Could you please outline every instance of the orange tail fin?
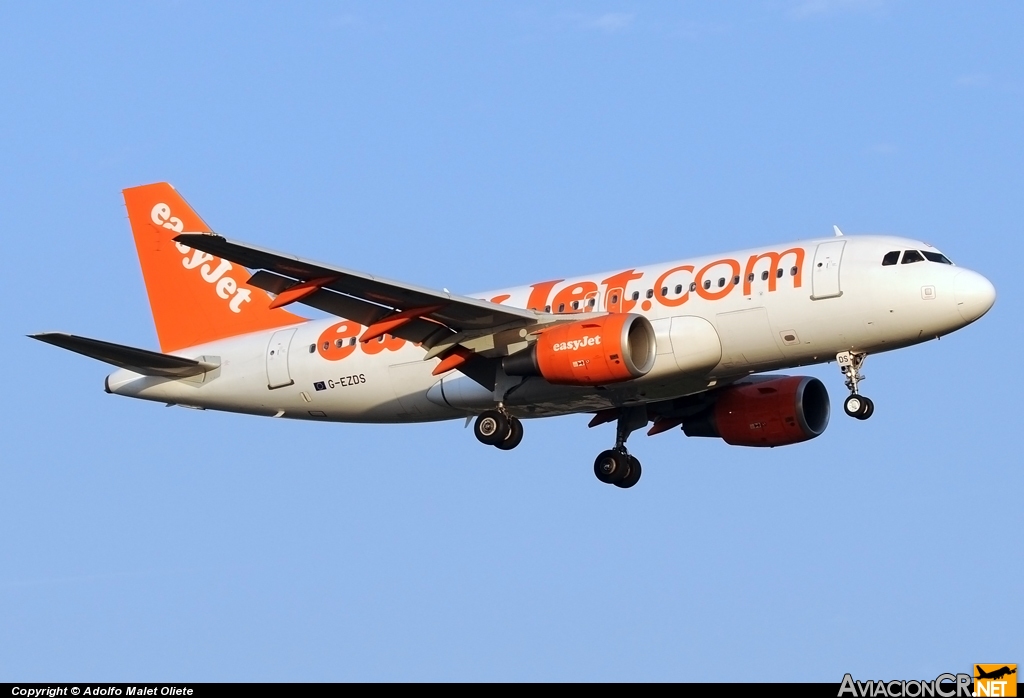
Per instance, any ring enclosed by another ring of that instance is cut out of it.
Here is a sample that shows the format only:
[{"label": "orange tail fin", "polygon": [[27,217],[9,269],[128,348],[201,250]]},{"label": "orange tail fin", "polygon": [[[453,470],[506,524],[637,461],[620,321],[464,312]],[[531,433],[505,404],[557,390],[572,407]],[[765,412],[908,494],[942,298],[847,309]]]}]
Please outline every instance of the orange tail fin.
[{"label": "orange tail fin", "polygon": [[173,237],[183,232],[211,232],[207,225],[169,183],[157,183],[126,189],[123,193],[142,269],[161,349],[168,352],[236,335],[302,322],[305,319],[281,309],[269,309],[270,298],[265,292],[245,283],[250,275],[244,268],[173,241]]}]

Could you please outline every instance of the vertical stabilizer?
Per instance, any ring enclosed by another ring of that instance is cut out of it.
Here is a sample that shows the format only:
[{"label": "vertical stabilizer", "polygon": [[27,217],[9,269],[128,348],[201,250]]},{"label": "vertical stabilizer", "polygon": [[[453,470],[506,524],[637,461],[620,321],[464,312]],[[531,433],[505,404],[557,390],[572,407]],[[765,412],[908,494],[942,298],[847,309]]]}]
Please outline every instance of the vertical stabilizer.
[{"label": "vertical stabilizer", "polygon": [[282,309],[269,309],[270,298],[265,292],[245,283],[250,276],[245,269],[219,258],[174,242],[173,237],[184,232],[211,233],[207,225],[169,183],[157,183],[127,189],[123,192],[162,352],[169,352],[231,336],[298,323],[305,320]]}]

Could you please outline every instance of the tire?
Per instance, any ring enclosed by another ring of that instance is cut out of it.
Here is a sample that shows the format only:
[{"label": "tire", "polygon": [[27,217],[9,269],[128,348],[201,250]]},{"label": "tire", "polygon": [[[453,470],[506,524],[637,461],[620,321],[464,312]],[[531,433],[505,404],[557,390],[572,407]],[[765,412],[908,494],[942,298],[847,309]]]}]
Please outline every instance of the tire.
[{"label": "tire", "polygon": [[482,444],[494,446],[504,441],[509,434],[510,425],[508,419],[502,414],[495,410],[488,410],[479,415],[474,425],[474,433],[476,437]]},{"label": "tire", "polygon": [[857,394],[852,394],[844,401],[844,410],[848,416],[860,419],[862,419],[861,415],[864,409],[865,401],[866,399]]},{"label": "tire", "polygon": [[502,441],[496,444],[496,447],[501,450],[511,450],[517,447],[522,441],[524,433],[524,429],[521,420],[510,416],[509,421],[510,426],[508,436]]},{"label": "tire", "polygon": [[606,450],[599,454],[595,461],[594,470],[596,477],[602,482],[608,484],[615,484],[623,480],[628,474],[629,467],[628,462],[628,456],[620,451],[612,450]]},{"label": "tire", "polygon": [[636,485],[640,478],[642,473],[641,465],[638,459],[630,455],[628,459],[629,465],[628,471],[624,479],[614,484],[618,487],[626,489]]},{"label": "tire", "polygon": [[863,404],[861,414],[857,417],[862,420],[866,420],[872,416],[874,412],[874,408],[873,401],[869,398],[863,397]]}]

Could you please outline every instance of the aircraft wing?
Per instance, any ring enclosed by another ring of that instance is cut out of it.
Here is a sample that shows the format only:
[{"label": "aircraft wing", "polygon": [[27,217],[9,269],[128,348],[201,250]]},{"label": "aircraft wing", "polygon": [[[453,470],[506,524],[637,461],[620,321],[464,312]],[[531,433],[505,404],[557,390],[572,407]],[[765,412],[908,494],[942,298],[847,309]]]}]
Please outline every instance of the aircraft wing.
[{"label": "aircraft wing", "polygon": [[399,322],[385,331],[394,336],[421,343],[428,348],[441,345],[450,346],[449,340],[462,336],[481,336],[508,329],[521,328],[555,320],[540,313],[394,281],[229,240],[216,234],[185,233],[174,237],[175,241],[256,271],[248,283],[278,296],[273,303],[279,306],[292,302],[299,302],[371,327]]}]

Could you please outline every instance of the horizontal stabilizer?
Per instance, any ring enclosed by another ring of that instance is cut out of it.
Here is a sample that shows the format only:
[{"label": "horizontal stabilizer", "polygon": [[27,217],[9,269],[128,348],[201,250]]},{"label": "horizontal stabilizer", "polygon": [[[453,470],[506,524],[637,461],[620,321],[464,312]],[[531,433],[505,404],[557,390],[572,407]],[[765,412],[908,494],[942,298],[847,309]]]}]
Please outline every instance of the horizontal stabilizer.
[{"label": "horizontal stabilizer", "polygon": [[40,333],[28,336],[30,337],[143,375],[173,378],[183,378],[199,375],[215,369],[216,365],[195,360],[63,333]]}]

